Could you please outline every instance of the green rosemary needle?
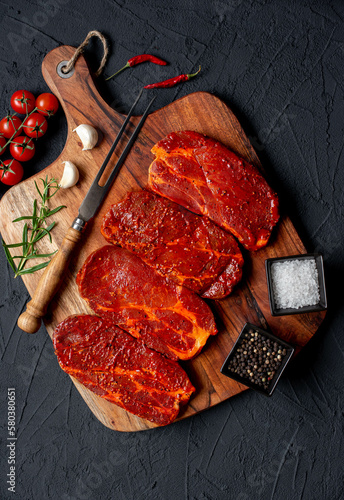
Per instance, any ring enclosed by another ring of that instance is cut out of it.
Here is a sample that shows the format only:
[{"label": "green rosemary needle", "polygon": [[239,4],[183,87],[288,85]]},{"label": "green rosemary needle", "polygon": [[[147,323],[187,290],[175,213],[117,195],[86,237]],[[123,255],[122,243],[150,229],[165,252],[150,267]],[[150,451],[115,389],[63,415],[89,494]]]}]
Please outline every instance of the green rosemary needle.
[{"label": "green rosemary needle", "polygon": [[[25,265],[33,259],[53,257],[56,251],[50,253],[42,254],[37,253],[35,246],[37,242],[46,236],[52,241],[51,232],[56,223],[54,222],[47,224],[46,219],[65,207],[64,204],[53,209],[49,209],[48,202],[59,190],[58,182],[53,178],[48,181],[47,177],[41,180],[43,185],[41,190],[35,180],[35,186],[40,198],[40,207],[36,198],[33,203],[33,211],[31,216],[24,216],[14,219],[13,223],[21,221],[30,221],[25,223],[23,229],[21,242],[7,245],[4,240],[2,243],[6,257],[14,273],[15,277],[22,275],[29,274],[44,268],[49,264],[50,260],[28,267]],[[15,248],[21,248],[21,254],[11,256],[10,250]]]}]

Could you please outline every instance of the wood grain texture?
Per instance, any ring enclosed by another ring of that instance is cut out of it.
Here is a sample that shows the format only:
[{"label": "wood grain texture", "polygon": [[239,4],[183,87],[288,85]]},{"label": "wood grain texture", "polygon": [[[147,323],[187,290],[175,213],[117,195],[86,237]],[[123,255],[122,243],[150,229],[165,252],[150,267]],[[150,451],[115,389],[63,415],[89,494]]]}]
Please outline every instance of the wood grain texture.
[{"label": "wood grain texture", "polygon": [[[45,57],[42,67],[43,76],[51,90],[59,99],[65,113],[68,125],[68,134],[65,147],[59,157],[42,172],[10,189],[1,201],[0,230],[7,244],[21,240],[22,225],[10,222],[15,218],[31,212],[33,200],[36,196],[34,181],[44,176],[61,178],[63,167],[62,161],[69,160],[76,164],[80,171],[80,179],[77,185],[67,190],[60,190],[53,200],[52,207],[61,204],[68,206],[53,216],[57,223],[52,232],[53,241],[42,240],[40,249],[45,252],[58,249],[77,212],[84,197],[125,117],[108,106],[99,96],[83,55],[78,59],[73,76],[68,79],[61,79],[55,70],[59,63],[70,58],[75,49],[66,45],[52,51]],[[227,299],[209,302],[216,315],[219,333],[215,338],[210,339],[200,355],[193,360],[183,364],[197,390],[196,394],[180,414],[179,419],[183,419],[217,404],[243,391],[245,387],[221,374],[220,368],[244,325],[247,321],[269,329],[281,338],[294,344],[298,351],[311,339],[325,316],[325,312],[273,317],[270,313],[265,268],[265,258],[306,253],[304,246],[287,215],[283,214],[268,246],[254,253],[244,253],[245,261],[243,281]],[[259,159],[236,118],[226,104],[217,98],[205,92],[197,92],[178,100],[149,116],[115,182],[95,218],[88,223],[81,242],[73,256],[61,286],[49,308],[44,321],[50,337],[57,324],[70,314],[91,313],[86,304],[79,296],[75,280],[76,273],[90,253],[106,243],[100,232],[101,221],[110,204],[120,201],[128,191],[143,188],[147,183],[148,169],[153,157],[150,151],[152,146],[171,131],[187,129],[206,134],[220,141],[248,161],[262,169]],[[90,392],[77,381],[73,380],[79,392],[95,416],[107,427],[121,431],[138,431],[156,427],[152,423],[136,417]],[[101,138],[97,147],[89,151],[83,151],[80,141],[72,130],[82,123],[88,123],[99,129]],[[22,277],[31,296],[33,295],[42,271]],[[126,134],[118,146],[118,156],[125,145]],[[115,153],[109,164],[109,170],[116,163]],[[138,122],[139,116],[131,119],[132,128]]]}]

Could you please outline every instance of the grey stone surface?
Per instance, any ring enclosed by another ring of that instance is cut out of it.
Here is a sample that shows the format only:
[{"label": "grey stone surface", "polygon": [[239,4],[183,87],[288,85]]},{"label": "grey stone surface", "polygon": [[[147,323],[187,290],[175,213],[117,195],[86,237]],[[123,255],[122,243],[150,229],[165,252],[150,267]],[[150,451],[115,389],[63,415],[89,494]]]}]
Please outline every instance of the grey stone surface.
[{"label": "grey stone surface", "polygon": [[[135,94],[142,85],[202,66],[202,73],[190,83],[157,92],[156,108],[193,91],[209,91],[222,98],[236,113],[280,195],[283,209],[290,215],[309,251],[320,251],[324,256],[329,308],[326,320],[312,341],[296,359],[270,399],[248,391],[199,415],[168,427],[142,433],[122,433],[111,431],[100,424],[85,405],[69,378],[59,367],[45,329],[32,336],[23,333],[16,327],[16,320],[29,297],[20,279],[14,279],[1,250],[0,255],[0,303],[1,401],[0,434],[1,438],[0,497],[24,500],[111,500],[301,500],[339,500],[343,498],[343,357],[344,341],[343,286],[344,86],[344,5],[342,1],[227,0],[205,1],[90,0],[16,1],[3,0],[0,4],[0,112],[5,115],[13,91],[24,87],[37,94],[48,90],[41,74],[41,61],[47,52],[61,44],[77,46],[91,29],[101,30],[111,42],[111,52],[106,71],[109,75],[136,53],[151,52],[167,60],[170,66],[160,67],[146,64],[124,72],[114,80],[99,85],[104,98],[120,111],[127,112]],[[49,128],[46,139],[40,142],[39,153],[27,176],[48,166],[61,152],[66,136],[66,124],[61,111]],[[17,441],[16,446],[16,493],[8,492],[7,388],[16,388]],[[102,53],[100,42],[92,41],[84,53],[95,70]]]}]

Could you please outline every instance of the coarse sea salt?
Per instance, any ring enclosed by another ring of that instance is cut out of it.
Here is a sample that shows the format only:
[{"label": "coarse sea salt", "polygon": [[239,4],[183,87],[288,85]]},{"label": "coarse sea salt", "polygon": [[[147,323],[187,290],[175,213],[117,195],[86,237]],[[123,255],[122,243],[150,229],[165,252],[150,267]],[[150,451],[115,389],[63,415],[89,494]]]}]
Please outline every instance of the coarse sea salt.
[{"label": "coarse sea salt", "polygon": [[286,260],[288,261],[274,262],[271,266],[271,272],[273,295],[276,308],[281,309],[293,308],[297,309],[302,307],[315,305],[319,303],[320,298],[318,274],[315,259],[307,259],[303,260],[297,259]]}]

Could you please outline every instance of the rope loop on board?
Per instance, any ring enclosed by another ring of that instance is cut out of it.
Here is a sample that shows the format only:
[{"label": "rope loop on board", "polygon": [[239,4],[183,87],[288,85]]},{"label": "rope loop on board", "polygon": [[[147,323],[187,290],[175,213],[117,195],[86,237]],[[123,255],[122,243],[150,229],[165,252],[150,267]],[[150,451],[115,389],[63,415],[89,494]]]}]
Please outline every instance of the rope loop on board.
[{"label": "rope loop on board", "polygon": [[101,74],[105,66],[107,59],[109,50],[107,42],[105,38],[99,31],[93,30],[88,33],[85,39],[79,46],[75,51],[74,55],[71,58],[67,63],[61,70],[65,75],[72,70],[76,61],[87,45],[90,39],[95,36],[99,38],[103,44],[104,52],[100,65],[98,69],[95,74],[97,77]]}]

